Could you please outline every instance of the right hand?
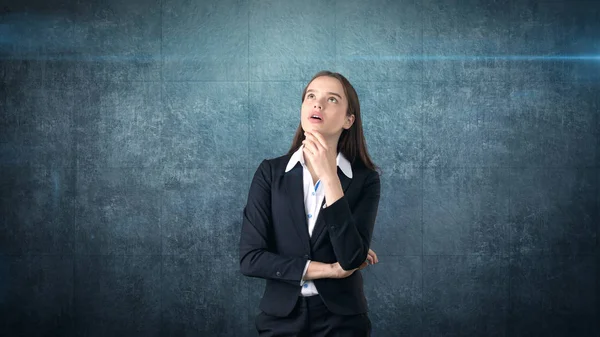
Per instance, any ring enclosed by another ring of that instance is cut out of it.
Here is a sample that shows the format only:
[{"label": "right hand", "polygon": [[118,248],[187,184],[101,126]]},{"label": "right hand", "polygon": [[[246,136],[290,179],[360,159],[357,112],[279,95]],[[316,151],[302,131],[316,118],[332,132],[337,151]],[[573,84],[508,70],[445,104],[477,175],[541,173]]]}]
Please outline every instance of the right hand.
[{"label": "right hand", "polygon": [[337,279],[345,278],[353,274],[356,270],[360,270],[364,268],[368,265],[368,261],[365,261],[357,268],[350,270],[345,270],[340,266],[339,262],[334,263],[331,265],[332,271],[332,278],[339,278]]}]

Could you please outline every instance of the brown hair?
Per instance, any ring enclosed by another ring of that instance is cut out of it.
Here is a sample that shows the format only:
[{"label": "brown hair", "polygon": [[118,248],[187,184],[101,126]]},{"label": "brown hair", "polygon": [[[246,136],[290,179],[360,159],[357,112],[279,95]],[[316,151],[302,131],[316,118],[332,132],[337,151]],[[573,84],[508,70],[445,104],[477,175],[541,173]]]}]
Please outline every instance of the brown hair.
[{"label": "brown hair", "polygon": [[[362,125],[362,121],[360,111],[360,106],[358,96],[354,88],[344,76],[338,73],[325,70],[319,72],[313,76],[302,92],[302,102],[304,102],[307,89],[311,82],[318,77],[323,76],[327,76],[335,78],[341,82],[345,95],[348,100],[348,107],[347,116],[354,115],[355,120],[352,126],[348,129],[344,129],[340,136],[337,147],[337,152],[341,152],[352,164],[357,159],[369,169],[378,171],[381,174],[380,170],[372,161],[368,153]],[[290,148],[288,154],[294,153],[302,144],[302,142],[305,138],[301,122],[300,123],[295,134]]]}]

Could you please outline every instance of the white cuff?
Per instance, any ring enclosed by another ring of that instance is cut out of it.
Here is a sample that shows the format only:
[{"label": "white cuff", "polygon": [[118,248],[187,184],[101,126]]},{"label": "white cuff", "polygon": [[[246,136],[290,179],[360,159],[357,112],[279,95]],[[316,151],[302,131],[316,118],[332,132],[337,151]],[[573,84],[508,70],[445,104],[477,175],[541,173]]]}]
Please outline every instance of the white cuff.
[{"label": "white cuff", "polygon": [[311,261],[312,260],[308,260],[306,264],[305,268],[302,275],[300,286],[303,286],[306,281],[305,282],[304,277],[307,271],[309,265]]}]

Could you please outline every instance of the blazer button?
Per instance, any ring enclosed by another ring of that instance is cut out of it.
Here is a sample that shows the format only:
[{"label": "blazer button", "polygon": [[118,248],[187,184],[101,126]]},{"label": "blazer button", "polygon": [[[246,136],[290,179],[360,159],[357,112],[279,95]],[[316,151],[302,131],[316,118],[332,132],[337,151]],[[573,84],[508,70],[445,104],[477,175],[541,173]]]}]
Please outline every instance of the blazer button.
[{"label": "blazer button", "polygon": [[276,273],[276,276],[280,277],[281,275],[281,274],[278,270]]},{"label": "blazer button", "polygon": [[329,227],[333,230],[335,230],[335,226],[333,225],[332,225]]},{"label": "blazer button", "polygon": [[307,259],[310,257],[306,254],[305,253],[304,258],[308,258]]}]

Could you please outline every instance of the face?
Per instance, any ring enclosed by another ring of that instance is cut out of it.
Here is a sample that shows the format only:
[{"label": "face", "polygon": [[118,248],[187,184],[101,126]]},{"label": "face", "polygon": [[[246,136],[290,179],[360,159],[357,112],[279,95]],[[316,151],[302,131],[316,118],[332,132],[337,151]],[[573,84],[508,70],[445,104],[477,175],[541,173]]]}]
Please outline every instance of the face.
[{"label": "face", "polygon": [[[351,127],[354,120],[354,115],[347,116],[348,105],[348,101],[341,82],[335,78],[327,76],[321,76],[313,80],[308,86],[301,109],[301,124],[304,131],[310,131],[315,130],[328,137],[339,136],[343,130]],[[316,115],[321,118],[312,117]]]}]

